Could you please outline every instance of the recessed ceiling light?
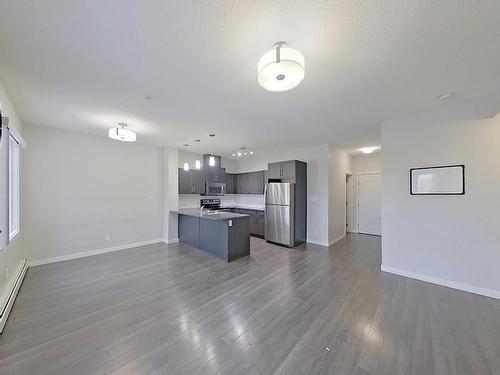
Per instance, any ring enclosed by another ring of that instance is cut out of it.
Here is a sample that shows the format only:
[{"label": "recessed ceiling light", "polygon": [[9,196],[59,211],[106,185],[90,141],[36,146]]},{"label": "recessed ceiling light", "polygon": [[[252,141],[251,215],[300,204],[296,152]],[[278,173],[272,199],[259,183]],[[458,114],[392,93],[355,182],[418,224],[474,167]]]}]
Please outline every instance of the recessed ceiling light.
[{"label": "recessed ceiling light", "polygon": [[238,156],[242,156],[242,153],[240,152],[237,153]]},{"label": "recessed ceiling light", "polygon": [[274,92],[281,92],[290,90],[296,87],[301,83],[305,76],[305,63],[304,56],[298,51],[287,46],[286,42],[277,42],[270,51],[269,51],[258,61],[258,83],[266,90]]},{"label": "recessed ceiling light", "polygon": [[200,143],[200,140],[198,139],[193,140],[197,143]]},{"label": "recessed ceiling light", "polygon": [[190,145],[188,144],[183,144],[184,147],[188,147]]},{"label": "recessed ceiling light", "polygon": [[370,146],[372,147],[364,147],[360,149],[362,153],[367,154],[369,154],[373,152],[378,148],[376,147]]},{"label": "recessed ceiling light", "polygon": [[215,134],[209,134],[209,137],[215,137]]},{"label": "recessed ceiling light", "polygon": [[251,154],[249,155],[253,155],[253,151],[248,152]]},{"label": "recessed ceiling light", "polygon": [[441,95],[438,96],[438,99],[441,100],[445,100],[450,98],[454,96],[456,94],[452,92],[448,93],[445,93]]},{"label": "recessed ceiling light", "polygon": [[234,153],[232,153],[233,158],[235,156],[237,155]]}]

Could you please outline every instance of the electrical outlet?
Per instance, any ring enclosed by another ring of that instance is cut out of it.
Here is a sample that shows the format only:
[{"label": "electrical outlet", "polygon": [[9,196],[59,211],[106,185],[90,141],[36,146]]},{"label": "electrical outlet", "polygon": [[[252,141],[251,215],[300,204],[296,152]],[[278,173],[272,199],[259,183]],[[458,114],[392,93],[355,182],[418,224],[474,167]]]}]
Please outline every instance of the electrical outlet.
[{"label": "electrical outlet", "polygon": [[110,239],[110,234],[105,234],[105,239],[104,237],[105,241],[109,241]]},{"label": "electrical outlet", "polygon": [[228,220],[228,226],[231,227],[232,227],[233,223],[233,221],[232,220]]}]

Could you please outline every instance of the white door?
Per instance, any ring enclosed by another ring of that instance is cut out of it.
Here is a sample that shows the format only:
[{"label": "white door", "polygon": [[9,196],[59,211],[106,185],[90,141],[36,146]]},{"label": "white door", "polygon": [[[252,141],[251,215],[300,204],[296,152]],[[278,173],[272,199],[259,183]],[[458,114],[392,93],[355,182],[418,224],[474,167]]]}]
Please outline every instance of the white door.
[{"label": "white door", "polygon": [[358,176],[358,232],[363,233],[377,235],[381,235],[381,176],[380,172],[375,174],[362,174]]}]

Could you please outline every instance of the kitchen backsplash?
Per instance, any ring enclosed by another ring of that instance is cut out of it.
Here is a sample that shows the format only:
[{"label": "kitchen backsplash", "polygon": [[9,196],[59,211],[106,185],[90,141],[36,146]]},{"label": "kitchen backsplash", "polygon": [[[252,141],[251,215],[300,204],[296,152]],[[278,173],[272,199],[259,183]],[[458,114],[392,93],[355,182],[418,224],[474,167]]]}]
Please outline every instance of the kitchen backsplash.
[{"label": "kitchen backsplash", "polygon": [[264,195],[236,194],[230,194],[223,196],[203,196],[192,194],[179,194],[179,208],[196,208],[200,207],[200,198],[219,198],[221,201],[221,206],[231,206],[245,208],[264,208],[265,202]]}]

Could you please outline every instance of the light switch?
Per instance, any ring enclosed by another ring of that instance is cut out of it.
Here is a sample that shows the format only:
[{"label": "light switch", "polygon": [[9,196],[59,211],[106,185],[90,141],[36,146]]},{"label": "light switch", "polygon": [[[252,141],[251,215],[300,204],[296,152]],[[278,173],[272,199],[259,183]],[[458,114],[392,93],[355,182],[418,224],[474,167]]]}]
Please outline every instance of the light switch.
[{"label": "light switch", "polygon": [[228,226],[231,227],[232,227],[233,223],[233,221],[232,220],[228,220]]}]

